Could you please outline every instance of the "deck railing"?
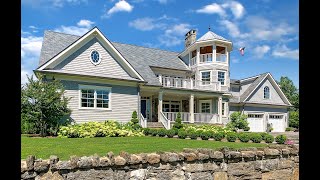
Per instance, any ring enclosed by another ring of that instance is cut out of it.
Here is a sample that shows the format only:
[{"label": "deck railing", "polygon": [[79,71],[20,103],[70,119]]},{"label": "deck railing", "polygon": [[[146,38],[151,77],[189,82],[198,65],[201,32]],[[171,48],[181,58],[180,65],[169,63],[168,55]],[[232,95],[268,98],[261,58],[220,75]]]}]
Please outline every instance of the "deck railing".
[{"label": "deck railing", "polygon": [[140,117],[139,124],[140,124],[142,128],[146,128],[147,126],[147,119],[145,118],[144,117],[140,112]]},{"label": "deck railing", "polygon": [[160,113],[160,121],[166,129],[170,129],[171,128],[170,119],[169,121],[161,111]]},{"label": "deck railing", "polygon": [[213,91],[221,91],[221,83],[216,81],[201,81],[190,79],[181,78],[171,77],[162,77],[162,80],[160,81],[164,87],[182,88],[189,89],[210,90]]},{"label": "deck railing", "polygon": [[204,113],[194,113],[194,122],[197,123],[195,122],[202,123],[218,123],[219,117],[218,119],[219,115],[218,114]]},{"label": "deck railing", "polygon": [[[163,112],[163,113],[168,120],[175,122],[175,121],[177,117],[177,112]],[[190,120],[190,113],[188,112],[180,112],[181,116],[182,122],[189,122]]]}]

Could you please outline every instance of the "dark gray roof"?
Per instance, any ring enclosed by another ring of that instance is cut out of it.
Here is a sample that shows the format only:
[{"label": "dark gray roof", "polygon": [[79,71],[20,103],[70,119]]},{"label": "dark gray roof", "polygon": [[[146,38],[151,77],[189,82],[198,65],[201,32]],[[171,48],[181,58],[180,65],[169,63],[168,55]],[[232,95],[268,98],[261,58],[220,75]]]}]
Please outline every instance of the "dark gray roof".
[{"label": "dark gray roof", "polygon": [[240,80],[232,79],[230,79],[230,83],[233,84],[240,84]]},{"label": "dark gray roof", "polygon": [[250,94],[258,85],[267,75],[269,73],[262,73],[264,74],[260,74],[258,78],[257,77],[246,90],[245,92],[240,95],[240,102],[243,102]]},{"label": "dark gray roof", "polygon": [[[158,79],[153,72],[150,67],[150,66],[166,68],[182,70],[189,70],[189,69],[178,56],[178,52],[167,51],[158,49],[143,47],[134,45],[111,42],[115,47],[133,67],[148,83],[150,85],[161,85]],[[39,67],[69,46],[81,37],[79,36],[62,33],[50,31],[45,31],[41,51],[39,63]]]}]

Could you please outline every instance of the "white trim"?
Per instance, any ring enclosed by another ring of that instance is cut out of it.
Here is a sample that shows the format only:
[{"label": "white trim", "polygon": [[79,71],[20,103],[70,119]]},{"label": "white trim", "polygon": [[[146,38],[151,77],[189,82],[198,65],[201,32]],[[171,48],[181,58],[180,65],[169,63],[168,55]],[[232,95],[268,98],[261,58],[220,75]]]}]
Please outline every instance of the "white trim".
[{"label": "white trim", "polygon": [[[102,56],[100,52],[96,49],[92,49],[89,54],[89,58],[92,64],[96,66],[100,64],[102,60]],[[91,56],[91,55],[93,51],[96,51],[98,53],[99,57],[99,58],[98,62],[94,63],[96,62],[93,62],[93,60]]]},{"label": "white trim", "polygon": [[[212,80],[213,82],[212,77],[212,70],[201,70],[199,71],[200,75],[200,86],[206,86],[211,85]],[[210,79],[209,84],[202,84],[203,80],[202,79],[202,73],[205,72],[209,72],[210,74]]]},{"label": "white trim", "polygon": [[279,92],[280,90],[280,94],[278,93],[280,96],[284,97],[287,102],[290,106],[292,105],[285,95],[284,94],[281,89],[277,84],[274,79],[270,73],[266,73],[268,74],[264,77],[265,78],[261,80],[257,86],[256,84],[256,86],[250,93],[243,101],[246,101],[252,94],[260,85],[269,75],[271,78],[271,83],[273,83],[273,87],[277,87],[276,88]]},{"label": "white trim", "polygon": [[38,70],[43,70],[51,64],[56,61],[62,57],[70,51],[76,47],[79,46],[78,48],[82,47],[82,44],[80,47],[80,43],[83,43],[85,39],[89,38],[90,35],[92,39],[93,38],[95,37],[98,38],[102,38],[102,43],[103,43],[109,46],[104,46],[108,49],[111,49],[110,53],[115,56],[117,56],[114,58],[118,58],[122,61],[119,61],[119,63],[129,70],[128,72],[135,75],[137,77],[141,80],[144,81],[144,79],[140,75],[129,63],[116,49],[110,42],[100,31],[96,26],[95,28],[88,32],[71,45],[58,54],[50,60],[48,61],[40,67],[39,66]]},{"label": "white trim", "polygon": [[201,104],[204,103],[209,103],[210,105],[210,112],[208,113],[212,113],[212,100],[199,100],[199,113],[204,113],[202,112],[202,108]]},{"label": "white trim", "polygon": [[[80,84],[78,85],[79,97],[79,104],[78,108],[82,110],[82,109],[95,110],[112,110],[111,104],[112,102],[111,98],[112,96],[112,87],[100,86],[88,85],[84,85]],[[94,90],[94,107],[82,107],[81,102],[81,90],[84,89],[90,89]],[[97,96],[96,91],[98,90],[107,90],[109,92],[108,97],[109,102],[108,103],[108,108],[104,108],[96,107],[97,102]]]},{"label": "white trim", "polygon": [[216,56],[217,52],[216,50],[215,52],[215,62],[219,63],[228,64],[228,55],[229,57],[228,53],[229,51],[228,52],[228,47],[226,45],[216,44],[215,42],[215,51],[216,49],[217,47],[218,46],[226,48],[225,49],[226,61],[216,61]]},{"label": "white trim", "polygon": [[224,115],[222,112],[222,117],[227,117],[227,113],[228,115],[227,110],[227,102],[225,101],[226,102],[222,102],[222,109],[224,109]]},{"label": "white trim", "polygon": [[248,77],[250,78],[241,79],[240,82],[247,81],[251,79],[253,79],[259,77],[261,75],[256,75],[258,76]]}]

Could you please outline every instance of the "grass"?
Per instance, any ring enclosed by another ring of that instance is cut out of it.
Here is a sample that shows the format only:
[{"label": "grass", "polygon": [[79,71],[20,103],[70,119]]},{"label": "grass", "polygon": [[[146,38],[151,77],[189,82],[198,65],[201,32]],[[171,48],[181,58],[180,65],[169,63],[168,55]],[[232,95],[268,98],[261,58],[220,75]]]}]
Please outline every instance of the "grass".
[{"label": "grass", "polygon": [[62,160],[67,160],[71,155],[84,156],[89,156],[96,153],[101,156],[105,156],[107,152],[111,151],[118,155],[121,150],[131,153],[134,153],[167,151],[178,152],[183,150],[183,148],[207,148],[216,149],[224,146],[235,149],[247,147],[263,147],[267,144],[251,143],[244,143],[236,142],[238,143],[216,141],[198,140],[192,140],[172,138],[148,137],[150,136],[142,137],[112,137],[90,138],[49,138],[31,137],[21,136],[21,159],[25,159],[29,155],[35,155],[36,158],[49,159],[50,155],[57,155]]}]

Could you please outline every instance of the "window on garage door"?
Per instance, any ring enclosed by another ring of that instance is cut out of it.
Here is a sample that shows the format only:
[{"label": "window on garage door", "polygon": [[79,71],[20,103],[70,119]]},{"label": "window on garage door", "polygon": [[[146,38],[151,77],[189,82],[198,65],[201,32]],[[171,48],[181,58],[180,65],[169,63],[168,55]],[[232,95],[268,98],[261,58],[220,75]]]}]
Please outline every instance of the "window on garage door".
[{"label": "window on garage door", "polygon": [[283,117],[283,115],[269,115],[269,118],[272,119],[282,119]]},{"label": "window on garage door", "polygon": [[251,118],[262,118],[263,115],[261,114],[248,114],[248,117]]}]

